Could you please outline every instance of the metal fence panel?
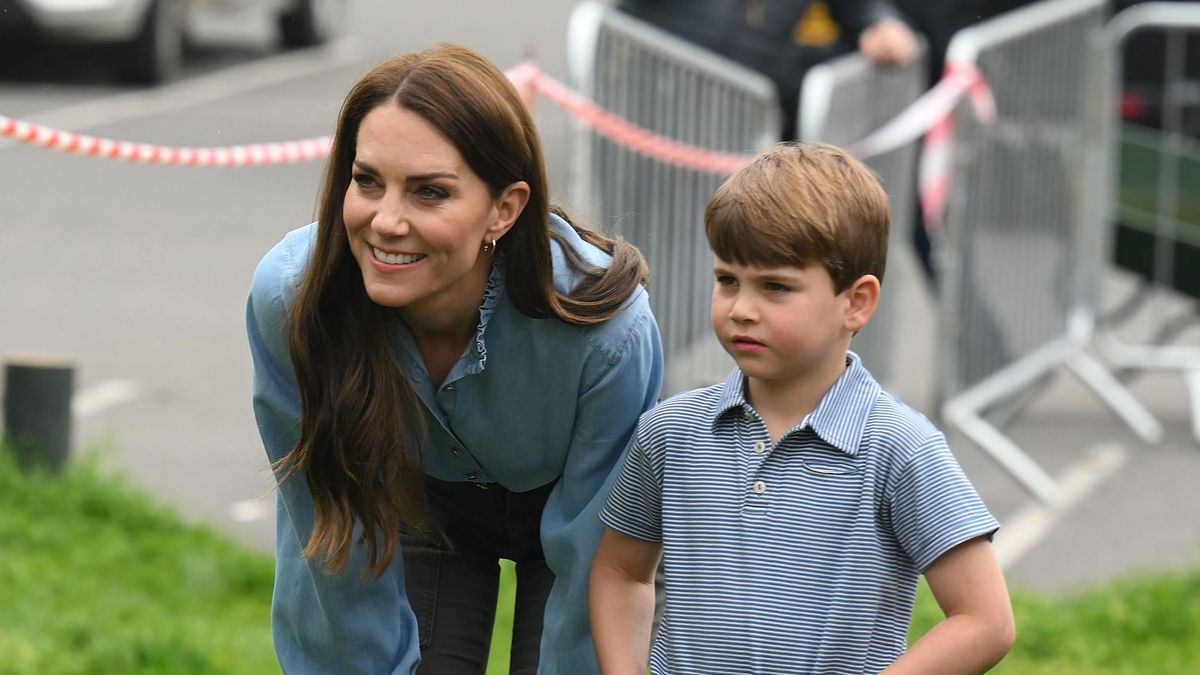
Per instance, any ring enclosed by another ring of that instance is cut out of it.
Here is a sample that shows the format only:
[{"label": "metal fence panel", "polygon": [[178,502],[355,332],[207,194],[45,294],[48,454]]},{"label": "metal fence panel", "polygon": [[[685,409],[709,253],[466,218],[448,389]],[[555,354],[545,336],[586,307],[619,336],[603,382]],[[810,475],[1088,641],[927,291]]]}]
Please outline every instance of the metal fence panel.
[{"label": "metal fence panel", "polygon": [[1096,226],[1084,220],[1089,200],[1100,198],[1087,183],[1088,148],[1102,143],[1089,117],[1097,112],[1097,95],[1086,86],[1097,81],[1090,46],[1103,26],[1106,9],[1104,0],[1059,0],[1043,3],[960,32],[952,41],[947,61],[973,61],[984,74],[997,102],[998,118],[991,126],[978,122],[967,106],[960,106],[956,120],[953,193],[947,209],[942,253],[947,282],[943,308],[952,360],[945,371],[944,392],[949,397],[984,380],[1034,350],[1066,335],[1072,312],[1084,308],[1076,275],[1087,234]]},{"label": "metal fence panel", "polygon": [[978,122],[966,104],[958,106],[953,151],[953,183],[939,248],[944,282],[940,299],[943,370],[944,418],[969,436],[1043,500],[1055,502],[1061,495],[1057,485],[1028,455],[982,416],[986,410],[1033,386],[1058,367],[1066,367],[1092,389],[1136,431],[1149,441],[1162,436],[1159,424],[1103,366],[1083,352],[1093,333],[1103,236],[1100,217],[1107,190],[1102,169],[1106,139],[1107,62],[1102,33],[1108,5],[1103,0],[1047,0],[960,31],[951,41],[946,63],[974,65],[984,74],[997,103],[997,120],[989,125]]},{"label": "metal fence panel", "polygon": [[[703,211],[708,199],[725,177],[683,168],[640,155],[578,125],[575,135],[570,201],[589,218],[638,246],[649,260],[651,302],[662,331],[666,361],[664,395],[722,381],[733,364],[714,338],[709,316],[713,259],[703,232]],[[569,66],[572,86],[605,109],[641,127],[691,145],[729,153],[755,153],[777,141],[781,128],[779,108],[774,87],[767,77],[604,5],[585,1],[573,11],[569,29]]]},{"label": "metal fence panel", "polygon": [[[848,146],[863,139],[899,114],[926,89],[927,50],[922,42],[917,58],[905,65],[880,68],[861,54],[849,54],[810,68],[802,87],[797,124],[802,139]],[[878,174],[889,197],[891,216],[889,262],[908,253],[906,246],[915,208],[917,141],[892,151],[864,159]],[[898,274],[899,266],[889,263],[880,305],[869,325],[855,337],[851,346],[876,378],[888,388],[894,387],[898,321],[899,286],[913,282]]]}]

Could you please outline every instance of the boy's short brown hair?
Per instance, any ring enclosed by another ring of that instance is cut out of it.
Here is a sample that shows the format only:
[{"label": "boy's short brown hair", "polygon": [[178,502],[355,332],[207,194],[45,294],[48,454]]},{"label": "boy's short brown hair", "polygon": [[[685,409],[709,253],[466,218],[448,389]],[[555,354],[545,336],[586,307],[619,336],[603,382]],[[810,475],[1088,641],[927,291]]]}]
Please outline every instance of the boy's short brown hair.
[{"label": "boy's short brown hair", "polygon": [[833,280],[835,292],[840,293],[865,274],[873,274],[882,282],[886,263],[890,217],[887,196],[873,171],[840,148],[826,144],[787,142],[775,145],[725,181],[710,198],[705,213],[705,228],[710,247],[718,258],[739,264],[767,267],[786,266],[806,267],[814,262],[824,266]]}]

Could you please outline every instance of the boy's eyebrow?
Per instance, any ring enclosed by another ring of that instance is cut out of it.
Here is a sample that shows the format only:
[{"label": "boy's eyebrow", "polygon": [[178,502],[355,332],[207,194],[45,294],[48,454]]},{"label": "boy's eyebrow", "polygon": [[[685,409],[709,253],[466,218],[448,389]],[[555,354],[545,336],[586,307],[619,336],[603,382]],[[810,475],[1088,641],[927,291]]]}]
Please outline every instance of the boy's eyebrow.
[{"label": "boy's eyebrow", "polygon": [[[800,268],[774,268],[767,270],[763,270],[760,268],[750,267],[741,275],[747,278],[758,280],[773,281],[785,281],[794,282],[798,280],[801,272]],[[739,273],[717,262],[714,266],[714,274],[721,274],[736,275]]]}]

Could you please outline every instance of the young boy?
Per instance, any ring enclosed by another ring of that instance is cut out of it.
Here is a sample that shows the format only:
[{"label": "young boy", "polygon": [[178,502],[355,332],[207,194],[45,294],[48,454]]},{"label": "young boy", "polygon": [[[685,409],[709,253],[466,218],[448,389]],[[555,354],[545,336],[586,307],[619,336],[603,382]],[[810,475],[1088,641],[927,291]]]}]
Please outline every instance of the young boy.
[{"label": "young boy", "polygon": [[[724,384],[676,395],[642,416],[621,475],[601,516],[607,527],[593,565],[590,592],[592,631],[604,673],[644,675],[648,660],[655,674],[736,673],[980,673],[1001,660],[1016,635],[1007,589],[989,540],[998,526],[952,456],[941,433],[928,420],[882,390],[849,347],[852,336],[866,325],[877,305],[886,258],[889,220],[887,198],[871,170],[833,146],[790,143],[778,145],[732,176],[711,198],[705,214],[706,233],[716,258],[711,320],[717,337],[738,365]],[[924,574],[946,618],[906,652],[906,640],[919,574]],[[665,612],[651,650],[655,571],[661,553],[667,594]]]}]

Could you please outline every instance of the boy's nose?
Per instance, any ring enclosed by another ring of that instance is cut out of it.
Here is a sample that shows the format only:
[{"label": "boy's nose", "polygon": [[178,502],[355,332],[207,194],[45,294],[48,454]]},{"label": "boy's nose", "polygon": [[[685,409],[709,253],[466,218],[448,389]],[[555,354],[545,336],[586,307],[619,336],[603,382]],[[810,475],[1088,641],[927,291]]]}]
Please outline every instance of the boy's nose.
[{"label": "boy's nose", "polygon": [[729,318],[734,321],[741,323],[754,321],[757,316],[757,311],[753,302],[745,298],[740,297],[732,301],[729,310]]}]

